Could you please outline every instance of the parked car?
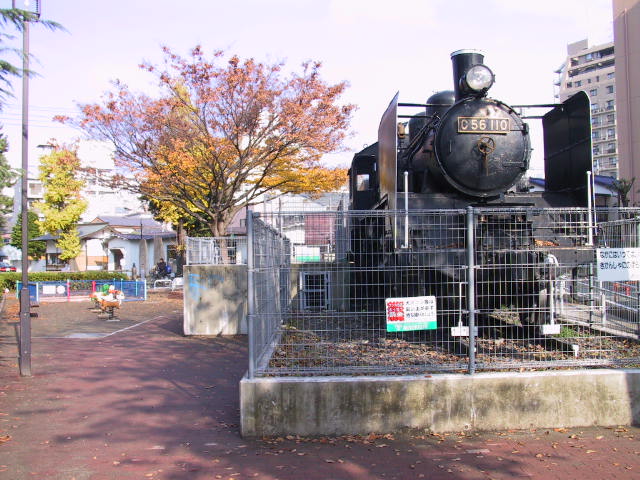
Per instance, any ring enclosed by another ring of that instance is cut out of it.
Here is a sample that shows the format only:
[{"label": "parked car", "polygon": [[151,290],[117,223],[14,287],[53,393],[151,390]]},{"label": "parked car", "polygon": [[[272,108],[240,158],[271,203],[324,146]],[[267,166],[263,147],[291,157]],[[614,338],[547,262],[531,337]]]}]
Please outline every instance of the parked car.
[{"label": "parked car", "polygon": [[16,267],[8,263],[0,262],[0,272],[16,272]]}]

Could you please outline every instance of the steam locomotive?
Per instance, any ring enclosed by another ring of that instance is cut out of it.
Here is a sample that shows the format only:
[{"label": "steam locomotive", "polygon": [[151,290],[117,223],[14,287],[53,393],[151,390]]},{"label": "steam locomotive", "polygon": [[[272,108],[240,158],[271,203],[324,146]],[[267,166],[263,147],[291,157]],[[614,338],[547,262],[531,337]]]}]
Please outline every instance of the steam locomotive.
[{"label": "steam locomotive", "polygon": [[[520,310],[523,324],[543,323],[539,306],[545,301],[544,281],[546,257],[535,249],[537,221],[518,211],[516,207],[587,207],[587,172],[591,170],[590,106],[588,96],[582,91],[558,105],[524,105],[513,107],[486,95],[496,79],[490,68],[484,64],[484,55],[474,50],[460,50],[451,54],[454,89],[435,93],[423,104],[399,103],[397,93],[382,117],[378,132],[378,141],[354,155],[349,173],[351,222],[350,229],[350,250],[355,267],[352,297],[357,302],[380,301],[388,297],[437,296],[439,312],[451,311],[465,294],[458,290],[465,282],[465,270],[451,267],[464,264],[466,252],[461,248],[459,234],[465,231],[465,215],[439,216],[434,211],[462,211],[468,207],[485,207],[491,212],[478,220],[475,228],[484,245],[478,245],[476,263],[483,266],[476,279],[479,310],[487,312],[502,305],[516,305]],[[529,167],[531,148],[529,127],[520,113],[530,108],[545,108],[549,111],[542,118],[545,158],[545,192],[531,192],[519,182]],[[418,114],[399,115],[399,108],[422,109]],[[500,288],[498,283],[509,284],[509,288]]]}]

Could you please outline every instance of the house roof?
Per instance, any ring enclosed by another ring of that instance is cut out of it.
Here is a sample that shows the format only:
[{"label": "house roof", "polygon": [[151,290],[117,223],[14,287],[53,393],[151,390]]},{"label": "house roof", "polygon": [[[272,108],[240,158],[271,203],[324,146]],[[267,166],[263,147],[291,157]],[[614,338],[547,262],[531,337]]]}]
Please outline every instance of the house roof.
[{"label": "house roof", "polygon": [[[99,223],[95,222],[84,224],[80,224],[77,226],[80,239],[88,238],[97,233],[107,229],[109,230],[109,235],[128,240],[140,240],[138,239],[150,240],[154,238],[169,238],[176,237],[176,232],[172,231],[162,231],[149,228],[148,231],[143,230],[142,238],[140,233],[121,233],[113,229],[113,226],[103,222]],[[39,241],[56,240],[60,237],[57,235],[46,234],[32,239],[32,241]],[[109,217],[101,217],[105,219]]]},{"label": "house roof", "polygon": [[[613,183],[616,179],[613,177],[601,175],[594,175],[594,183],[607,189],[612,190],[613,188]],[[545,189],[545,179],[543,178],[530,177],[529,182],[534,185],[538,186]]]},{"label": "house roof", "polygon": [[89,223],[104,223],[108,224],[112,227],[134,227],[140,228],[141,224],[143,229],[148,228],[159,230],[162,229],[162,224],[150,217],[138,215],[124,216],[100,215]]},{"label": "house roof", "polygon": [[[105,223],[93,223],[91,224],[81,224],[77,225],[80,239],[88,237],[98,232],[103,230],[109,226]],[[60,237],[58,235],[46,234],[41,236],[33,238],[32,241],[39,241],[56,240]]]},{"label": "house roof", "polygon": [[144,231],[142,235],[134,233],[130,234],[124,234],[117,232],[112,232],[115,237],[127,240],[140,240],[138,239],[150,240],[154,238],[174,238],[178,235],[173,231],[165,231],[159,232],[155,232],[145,233]]}]

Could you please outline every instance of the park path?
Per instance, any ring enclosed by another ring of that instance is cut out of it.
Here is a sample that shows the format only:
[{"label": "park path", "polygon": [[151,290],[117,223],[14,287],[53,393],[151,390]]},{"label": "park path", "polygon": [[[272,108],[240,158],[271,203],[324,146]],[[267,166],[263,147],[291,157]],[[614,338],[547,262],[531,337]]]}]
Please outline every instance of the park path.
[{"label": "park path", "polygon": [[239,436],[238,383],[247,368],[247,337],[184,338],[179,300],[154,297],[145,306],[125,304],[121,317],[134,325],[101,338],[53,338],[50,322],[68,327],[70,322],[95,331],[102,321],[87,313],[87,305],[78,303],[42,304],[33,331],[49,333],[33,339],[32,378],[18,377],[14,328],[10,315],[3,315],[0,331],[0,478],[9,480],[248,479],[508,479],[515,478],[574,479],[640,479],[640,428],[620,427],[432,435],[422,432],[406,432],[402,434],[311,438],[286,437],[245,440]]}]

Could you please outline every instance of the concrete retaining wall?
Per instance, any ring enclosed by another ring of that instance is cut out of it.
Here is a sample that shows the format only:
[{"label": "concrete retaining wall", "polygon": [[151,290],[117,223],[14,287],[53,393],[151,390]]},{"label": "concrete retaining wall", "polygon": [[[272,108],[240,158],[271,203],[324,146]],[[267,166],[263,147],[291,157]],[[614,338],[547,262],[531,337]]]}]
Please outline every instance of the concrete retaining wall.
[{"label": "concrete retaining wall", "polygon": [[436,432],[446,432],[466,430],[487,430],[589,426],[594,425],[626,425],[634,423],[640,418],[640,370],[582,370],[574,371],[519,373],[485,373],[473,375],[444,375],[401,377],[326,377],[309,379],[291,378],[275,378],[243,379],[240,385],[242,434],[247,437],[266,435],[325,435],[381,433],[397,431],[404,428],[416,428]]},{"label": "concrete retaining wall", "polygon": [[184,322],[183,329],[185,335],[224,335],[247,334],[247,265],[190,265],[184,267]]}]

